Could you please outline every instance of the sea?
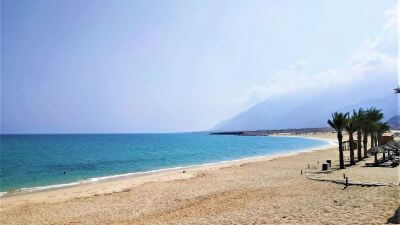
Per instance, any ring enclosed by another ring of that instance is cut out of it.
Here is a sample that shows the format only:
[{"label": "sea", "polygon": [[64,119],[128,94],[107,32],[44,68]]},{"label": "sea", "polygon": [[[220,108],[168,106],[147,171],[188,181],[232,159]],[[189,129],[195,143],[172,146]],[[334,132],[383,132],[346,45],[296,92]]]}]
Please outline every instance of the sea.
[{"label": "sea", "polygon": [[196,165],[217,163],[247,158],[296,152],[308,149],[323,147],[332,144],[324,140],[297,137],[277,136],[249,136],[211,135],[207,133],[170,133],[168,134],[76,134],[0,135],[0,194],[4,195],[21,191],[32,191],[78,184],[85,182],[90,182],[122,176],[147,173],[174,168],[183,168]]}]

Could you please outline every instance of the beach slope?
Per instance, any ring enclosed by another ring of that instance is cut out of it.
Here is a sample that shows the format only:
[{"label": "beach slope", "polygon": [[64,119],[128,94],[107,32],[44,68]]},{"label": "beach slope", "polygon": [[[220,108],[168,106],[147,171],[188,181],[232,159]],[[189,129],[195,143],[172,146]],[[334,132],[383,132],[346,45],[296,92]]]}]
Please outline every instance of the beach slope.
[{"label": "beach slope", "polygon": [[[364,162],[345,170],[338,170],[324,176],[331,179],[341,179],[344,172],[352,180],[388,183],[392,186],[372,187],[351,186],[346,188],[342,185],[308,179],[303,171],[319,168],[324,160],[331,159],[336,166],[338,153],[336,148],[325,149],[279,157],[269,157],[238,161],[222,164],[189,168],[184,171],[174,170],[141,176],[129,177],[47,191],[23,194],[1,198],[0,224],[381,224],[396,220],[394,214],[399,206],[399,168],[363,168]],[[335,138],[333,133],[308,135],[323,138]]]}]

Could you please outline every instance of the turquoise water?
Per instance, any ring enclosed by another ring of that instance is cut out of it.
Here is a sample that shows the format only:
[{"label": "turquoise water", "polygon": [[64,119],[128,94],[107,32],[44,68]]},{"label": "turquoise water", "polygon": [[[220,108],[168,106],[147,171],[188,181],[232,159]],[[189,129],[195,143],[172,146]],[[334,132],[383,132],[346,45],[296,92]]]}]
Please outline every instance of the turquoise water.
[{"label": "turquoise water", "polygon": [[288,152],[327,145],[325,141],[310,139],[287,137],[267,137],[255,136],[251,137],[239,136],[211,135],[204,133],[181,133],[177,134],[86,134],[64,135],[1,135],[1,151],[0,192],[6,192],[18,189],[69,183],[92,178],[136,172],[150,171],[160,169],[216,162],[250,157]]}]

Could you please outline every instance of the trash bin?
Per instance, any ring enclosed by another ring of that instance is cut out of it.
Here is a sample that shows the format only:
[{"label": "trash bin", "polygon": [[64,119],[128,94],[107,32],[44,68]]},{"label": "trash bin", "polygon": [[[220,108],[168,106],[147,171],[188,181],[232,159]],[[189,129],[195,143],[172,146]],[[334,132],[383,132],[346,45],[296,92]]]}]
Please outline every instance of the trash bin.
[{"label": "trash bin", "polygon": [[330,167],[328,163],[323,163],[322,166],[322,171],[325,171],[329,169]]},{"label": "trash bin", "polygon": [[326,160],[326,163],[330,165],[328,166],[331,167],[331,160]]}]

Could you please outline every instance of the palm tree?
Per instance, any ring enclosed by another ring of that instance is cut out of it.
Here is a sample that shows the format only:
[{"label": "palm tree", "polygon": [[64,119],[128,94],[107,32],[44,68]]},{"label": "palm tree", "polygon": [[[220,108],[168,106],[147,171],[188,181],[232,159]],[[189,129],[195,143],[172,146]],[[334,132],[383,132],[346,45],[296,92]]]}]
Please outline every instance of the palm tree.
[{"label": "palm tree", "polygon": [[396,94],[400,94],[400,87],[398,87],[394,89],[394,91]]},{"label": "palm tree", "polygon": [[363,108],[360,108],[358,111],[354,110],[353,111],[352,119],[354,122],[355,127],[357,132],[357,151],[358,161],[361,161],[362,159],[362,122],[364,118],[365,112]]},{"label": "palm tree", "polygon": [[[383,122],[380,122],[376,124],[377,130],[377,134],[378,144],[381,145],[382,143],[381,144],[381,139],[382,137],[385,132],[389,132],[390,130],[390,126],[387,122],[381,123]],[[385,160],[386,156],[385,158],[385,153],[383,153],[383,159]]]},{"label": "palm tree", "polygon": [[348,118],[348,123],[346,124],[345,129],[348,132],[349,136],[350,154],[350,165],[355,165],[354,154],[354,142],[353,137],[354,131],[355,133],[357,129],[356,128],[355,119],[353,115],[349,120]]},{"label": "palm tree", "polygon": [[377,142],[377,123],[376,121],[372,121],[371,126],[371,134],[370,132],[371,140],[371,147],[377,146],[378,145]]},{"label": "palm tree", "polygon": [[378,143],[379,145],[383,144],[381,142],[381,139],[383,135],[385,132],[389,132],[390,130],[390,125],[386,122],[380,122],[376,124],[377,127],[377,131]]},{"label": "palm tree", "polygon": [[370,129],[371,143],[371,147],[375,146],[379,143],[376,142],[378,141],[377,134],[377,123],[381,121],[382,120],[384,116],[382,112],[382,110],[372,107],[366,111],[366,116],[370,122],[371,120]]},{"label": "palm tree", "polygon": [[372,122],[366,117],[366,113],[365,113],[361,122],[361,124],[360,124],[363,136],[363,142],[364,158],[368,158],[368,146],[367,148],[368,142],[368,137],[372,128]]},{"label": "palm tree", "polygon": [[338,141],[339,145],[339,153],[340,169],[344,169],[345,168],[344,163],[343,148],[342,141],[343,137],[342,132],[348,122],[348,113],[347,113],[336,112],[332,114],[332,120],[328,120],[327,122],[332,128],[336,130],[337,134]]}]

